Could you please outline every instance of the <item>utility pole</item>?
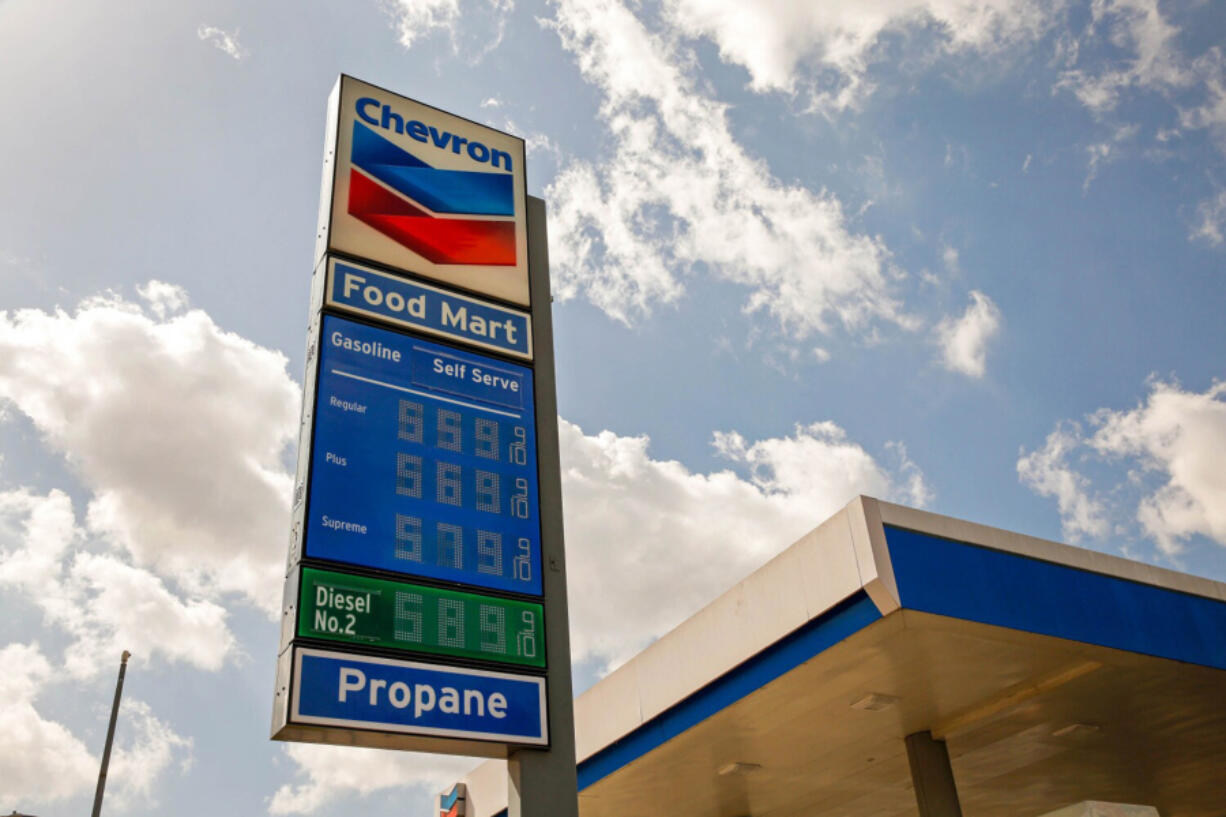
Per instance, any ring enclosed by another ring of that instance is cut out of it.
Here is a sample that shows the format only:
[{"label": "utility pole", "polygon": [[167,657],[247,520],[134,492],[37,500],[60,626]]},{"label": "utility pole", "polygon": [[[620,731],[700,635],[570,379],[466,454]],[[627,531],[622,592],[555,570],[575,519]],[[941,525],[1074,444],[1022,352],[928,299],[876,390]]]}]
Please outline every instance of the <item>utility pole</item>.
[{"label": "utility pole", "polygon": [[105,743],[96,790],[92,813],[92,817],[100,817],[103,796],[122,691],[127,663],[131,653],[125,649],[122,654],[115,693]]}]

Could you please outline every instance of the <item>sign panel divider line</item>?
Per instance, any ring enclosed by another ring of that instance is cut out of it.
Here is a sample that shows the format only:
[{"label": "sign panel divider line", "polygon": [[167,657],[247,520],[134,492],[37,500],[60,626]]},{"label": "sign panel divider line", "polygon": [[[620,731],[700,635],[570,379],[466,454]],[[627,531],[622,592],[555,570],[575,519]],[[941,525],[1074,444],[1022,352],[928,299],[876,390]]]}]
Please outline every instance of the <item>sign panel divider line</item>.
[{"label": "sign panel divider line", "polygon": [[451,579],[443,579],[433,576],[410,572],[390,570],[378,567],[334,560],[312,556],[306,556],[295,562],[295,568],[311,568],[357,576],[396,581],[407,581],[442,590],[454,590],[485,595],[495,598],[514,601],[525,601],[545,605],[542,595],[496,587],[488,587]]},{"label": "sign panel divider line", "polygon": [[315,309],[317,315],[338,318],[372,328],[382,329],[404,337],[445,347],[457,351],[487,357],[500,364],[507,364],[536,370],[535,358],[523,358],[487,345],[471,343],[465,340],[448,335],[437,334],[425,328],[395,324],[374,316],[325,301]]},{"label": "sign panel divider line", "polygon": [[480,405],[428,393],[352,374],[333,368],[330,373],[340,376],[427,398],[488,412],[517,419],[523,419],[523,415],[489,408]]}]

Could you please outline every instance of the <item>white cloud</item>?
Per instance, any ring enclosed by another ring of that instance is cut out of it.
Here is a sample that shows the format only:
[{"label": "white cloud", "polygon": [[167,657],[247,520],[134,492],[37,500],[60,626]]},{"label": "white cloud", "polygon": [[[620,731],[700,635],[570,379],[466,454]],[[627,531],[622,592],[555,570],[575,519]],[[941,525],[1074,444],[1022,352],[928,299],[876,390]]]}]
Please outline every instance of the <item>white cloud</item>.
[{"label": "white cloud", "polygon": [[987,346],[999,331],[1002,320],[1000,310],[988,296],[978,291],[970,291],[971,303],[960,318],[945,318],[936,326],[937,338],[942,354],[942,362],[947,369],[980,379],[985,372]]},{"label": "white cloud", "polygon": [[[522,127],[509,116],[503,116],[500,122],[488,121],[491,126],[509,133],[517,134],[524,140],[527,156],[531,162],[541,158],[546,158],[559,165],[562,163],[562,152],[556,142],[545,132],[532,130]],[[501,103],[496,100],[488,100],[482,103],[482,107],[495,108],[503,107]]]},{"label": "white cloud", "polygon": [[[1020,457],[1018,467],[1023,483],[1042,495],[1056,497],[1066,532],[1101,537],[1111,529],[1108,520],[1121,527],[1131,518],[1165,555],[1173,556],[1193,537],[1202,536],[1226,546],[1226,473],[1220,466],[1226,456],[1226,382],[1218,382],[1202,393],[1182,389],[1178,384],[1154,381],[1146,400],[1131,410],[1100,409],[1086,419],[1093,432],[1086,437],[1075,424],[1062,424],[1050,435],[1043,449]],[[1094,458],[1104,484],[1097,492],[1099,499],[1090,498],[1094,483],[1089,477],[1073,472],[1066,462],[1075,450],[1085,462]]]},{"label": "white cloud", "polygon": [[714,443],[721,454],[750,471],[748,480],[728,470],[704,474],[691,471],[679,462],[652,459],[647,436],[623,437],[608,431],[586,436],[578,426],[560,420],[572,641],[575,660],[597,660],[609,667],[615,666],[673,627],[862,492],[922,505],[930,495],[921,475],[901,449],[893,452],[901,460],[893,470],[882,465],[831,422],[797,427],[792,436],[749,442],[735,432],[716,434]]},{"label": "white cloud", "polygon": [[747,68],[754,91],[805,92],[817,107],[837,110],[856,105],[872,88],[866,76],[871,65],[885,57],[879,47],[886,35],[927,30],[934,35],[933,49],[938,53],[995,53],[1016,44],[1035,40],[1050,23],[1056,3],[1037,0],[875,0],[847,3],[809,3],[778,0],[750,3],[733,0],[665,0],[668,19],[688,36],[710,38],[719,48],[722,59]]},{"label": "white cloud", "polygon": [[1226,153],[1226,65],[1220,47],[1213,47],[1193,63],[1193,71],[1204,79],[1204,100],[1198,105],[1180,109],[1180,126],[1191,129],[1208,129],[1216,139],[1219,149]]},{"label": "white cloud", "polygon": [[164,319],[167,315],[175,313],[187,308],[189,304],[189,297],[187,291],[181,286],[157,280],[150,280],[146,284],[137,287],[138,295],[147,302],[154,315],[160,319]]},{"label": "white cloud", "polygon": [[[280,458],[296,432],[300,389],[286,373],[286,357],[222,330],[199,309],[161,318],[174,303],[181,309],[182,295],[152,283],[146,290],[154,314],[116,296],[86,300],[75,312],[26,310],[0,314],[0,398],[29,417],[52,449],[63,454],[92,493],[84,527],[128,553],[135,565],[169,577],[194,594],[240,593],[267,610],[278,610],[292,477]],[[136,585],[147,580],[131,576]]]},{"label": "white cloud", "polygon": [[[49,804],[93,791],[99,760],[88,751],[83,742],[61,723],[45,718],[35,706],[37,699],[60,678],[36,644],[10,644],[0,649],[0,663],[6,669],[0,677],[0,734],[4,734],[4,751],[0,753],[0,800],[22,807]],[[132,800],[151,801],[155,784],[174,762],[186,763],[192,743],[154,716],[146,703],[130,698],[121,706],[120,723],[108,778],[107,798],[121,809]]]},{"label": "white cloud", "polygon": [[942,249],[942,260],[947,270],[953,275],[959,275],[961,271],[959,251],[954,247],[947,245]]},{"label": "white cloud", "polygon": [[1190,234],[1191,238],[1205,241],[1213,246],[1220,246],[1223,242],[1223,231],[1226,227],[1226,188],[1217,192],[1217,195],[1200,203],[1197,209],[1197,221]]},{"label": "white cloud", "polygon": [[[1104,61],[1107,67],[1077,68],[1064,71],[1056,87],[1070,91],[1091,111],[1101,116],[1116,109],[1130,92],[1152,92],[1172,101],[1176,108],[1180,127],[1187,130],[1207,129],[1217,140],[1219,148],[1226,153],[1226,65],[1221,48],[1215,45],[1193,59],[1179,49],[1180,30],[1163,16],[1157,0],[1097,0],[1092,6],[1092,18],[1085,35],[1086,39],[1102,37],[1122,54],[1118,59]],[[1181,132],[1176,128],[1160,128],[1155,136],[1162,143]],[[1074,62],[1082,49],[1073,47]]]},{"label": "white cloud", "polygon": [[22,595],[42,611],[46,622],[74,639],[66,651],[66,673],[85,679],[110,666],[123,649],[130,649],[139,661],[157,658],[189,664],[207,670],[218,669],[235,648],[233,637],[227,628],[225,609],[202,599],[182,600],[152,573],[125,563],[115,556],[85,551],[86,532],[76,526],[71,499],[59,490],[40,497],[25,490],[0,492],[0,587]]},{"label": "white cloud", "polygon": [[489,0],[484,4],[468,4],[464,10],[464,21],[471,29],[477,17],[489,15],[493,18],[493,32],[483,31],[462,47],[458,38],[461,33],[457,24],[461,19],[460,0],[381,0],[380,5],[390,17],[400,45],[408,50],[420,38],[436,31],[445,31],[451,40],[453,53],[460,54],[463,50],[474,63],[501,44],[507,16],[514,7],[514,0]]},{"label": "white cloud", "polygon": [[218,27],[201,24],[197,30],[198,37],[201,41],[209,43],[222,52],[235,59],[240,61],[250,53],[239,43],[237,29],[232,34]]},{"label": "white cloud", "polygon": [[1139,501],[1136,518],[1165,553],[1176,553],[1186,539],[1199,534],[1226,546],[1226,469],[1221,468],[1226,459],[1226,382],[1218,382],[1203,393],[1182,390],[1177,384],[1154,382],[1147,400],[1136,408],[1128,411],[1100,410],[1092,419],[1098,429],[1087,443],[1099,453],[1117,458],[1130,458],[1138,467],[1158,476],[1160,484]]},{"label": "white cloud", "polygon": [[838,198],[782,182],[732,138],[724,105],[708,97],[683,70],[695,57],[664,37],[649,32],[630,10],[615,0],[559,0],[555,26],[565,48],[573,53],[583,75],[605,96],[600,114],[609,127],[612,149],[598,162],[575,161],[563,168],[546,193],[551,202],[551,259],[559,298],[584,294],[614,318],[629,322],[656,304],[676,301],[684,293],[684,275],[705,273],[749,288],[748,311],[765,310],[785,329],[798,338],[839,325],[855,331],[879,320],[911,325],[890,291],[890,252],[878,238],[852,233]]},{"label": "white cloud", "polygon": [[1086,149],[1088,159],[1087,166],[1087,174],[1083,182],[1083,194],[1087,192],[1092,182],[1096,177],[1100,165],[1112,159],[1113,145],[1109,142],[1090,144]]},{"label": "white cloud", "polygon": [[125,698],[120,706],[119,721],[123,727],[116,732],[127,736],[123,743],[117,738],[108,772],[107,799],[122,810],[134,802],[154,803],[154,787],[173,765],[185,770],[191,765],[193,740],[180,735],[168,724],[155,716],[148,704],[136,699]]},{"label": "white cloud", "polygon": [[97,768],[94,759],[81,741],[60,723],[44,718],[35,707],[36,698],[53,673],[51,666],[36,645],[10,644],[0,649],[0,662],[6,670],[0,674],[0,734],[4,734],[4,749],[0,754],[0,796],[6,804],[26,806],[55,802],[83,792],[96,781]]},{"label": "white cloud", "polygon": [[400,44],[405,48],[410,48],[417,38],[437,29],[451,30],[459,16],[459,0],[387,0],[382,6],[393,19],[393,26],[397,33]]},{"label": "white cloud", "polygon": [[1067,462],[1070,454],[1082,444],[1080,429],[1076,424],[1061,424],[1049,434],[1043,447],[1028,454],[1020,450],[1017,471],[1022,484],[1041,496],[1056,498],[1061,519],[1063,536],[1071,542],[1078,542],[1084,537],[1103,538],[1110,529],[1104,505],[1091,496],[1089,480],[1071,468]]},{"label": "white cloud", "polygon": [[1083,183],[1083,194],[1085,194],[1103,166],[1120,158],[1119,146],[1136,135],[1138,127],[1126,125],[1116,128],[1109,140],[1089,145],[1086,149],[1088,159],[1087,166],[1087,174]]},{"label": "white cloud", "polygon": [[[1161,145],[1190,131],[1206,130],[1221,152],[1226,153],[1226,59],[1220,46],[1215,44],[1194,58],[1180,50],[1180,29],[1163,16],[1158,0],[1096,0],[1091,7],[1091,20],[1084,35],[1085,42],[1102,39],[1119,55],[1114,59],[1098,57],[1099,49],[1082,49],[1080,40],[1071,39],[1069,65],[1074,65],[1083,53],[1093,53],[1100,63],[1089,68],[1071,68],[1062,74],[1055,89],[1071,91],[1086,108],[1104,120],[1127,100],[1143,92],[1155,95],[1171,104],[1177,116],[1178,127],[1157,126],[1154,138]],[[1226,218],[1226,203],[1220,195],[1200,203],[1189,236],[1190,240],[1203,240],[1215,246],[1222,242],[1222,225]],[[1137,133],[1137,125],[1118,127],[1112,138],[1088,146],[1088,171],[1082,190],[1087,190],[1104,163],[1119,159],[1118,144]]]},{"label": "white cloud", "polygon": [[1133,88],[1164,92],[1190,85],[1195,79],[1178,50],[1176,42],[1178,30],[1162,16],[1157,0],[1097,0],[1091,5],[1092,17],[1086,36],[1096,36],[1096,29],[1102,30],[1113,45],[1126,53],[1109,68],[1098,70],[1071,69],[1063,74],[1057,87],[1070,89],[1086,107],[1099,114],[1117,107],[1124,92]]},{"label": "white cloud", "polygon": [[[918,464],[910,459],[905,444],[899,441],[890,441],[885,444],[886,450],[891,452],[898,462],[890,479],[886,490],[881,497],[900,501],[921,508],[927,506],[935,496],[935,492],[927,482]],[[835,426],[835,430],[842,431]]]},{"label": "white cloud", "polygon": [[275,815],[312,813],[344,796],[412,786],[424,786],[433,791],[440,791],[473,769],[474,762],[471,758],[310,744],[293,744],[285,746],[285,753],[296,765],[301,782],[280,786],[269,802],[269,812]]}]

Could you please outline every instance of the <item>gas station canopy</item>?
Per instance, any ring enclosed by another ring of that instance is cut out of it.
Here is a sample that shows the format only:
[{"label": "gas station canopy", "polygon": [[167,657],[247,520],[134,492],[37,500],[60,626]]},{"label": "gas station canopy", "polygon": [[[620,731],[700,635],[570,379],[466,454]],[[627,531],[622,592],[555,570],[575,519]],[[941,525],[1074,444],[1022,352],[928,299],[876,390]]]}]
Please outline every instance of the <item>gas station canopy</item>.
[{"label": "gas station canopy", "polygon": [[[1226,804],[1226,585],[1123,559],[861,497],[577,698],[575,709],[580,808],[583,817],[643,817],[663,813],[684,817],[902,817],[946,815],[962,812],[973,817],[1034,817],[1085,800],[1151,805],[1164,817],[1223,817]],[[501,763],[491,760],[467,777],[468,815],[494,816],[507,807],[506,778]],[[933,793],[952,770],[949,803]],[[936,756],[935,779],[925,767]]]}]

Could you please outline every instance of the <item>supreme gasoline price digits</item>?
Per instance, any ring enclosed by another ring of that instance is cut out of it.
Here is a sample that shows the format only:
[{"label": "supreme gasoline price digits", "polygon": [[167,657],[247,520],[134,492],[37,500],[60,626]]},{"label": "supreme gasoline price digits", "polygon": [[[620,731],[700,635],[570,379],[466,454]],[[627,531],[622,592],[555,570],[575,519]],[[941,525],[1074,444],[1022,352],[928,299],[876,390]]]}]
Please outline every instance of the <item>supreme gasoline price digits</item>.
[{"label": "supreme gasoline price digits", "polygon": [[312,470],[312,495],[306,547],[309,556],[540,596],[539,535],[532,372],[529,368],[329,316],[324,318]]}]

